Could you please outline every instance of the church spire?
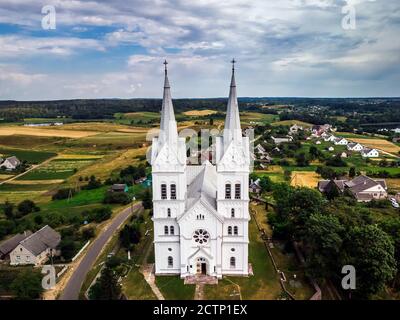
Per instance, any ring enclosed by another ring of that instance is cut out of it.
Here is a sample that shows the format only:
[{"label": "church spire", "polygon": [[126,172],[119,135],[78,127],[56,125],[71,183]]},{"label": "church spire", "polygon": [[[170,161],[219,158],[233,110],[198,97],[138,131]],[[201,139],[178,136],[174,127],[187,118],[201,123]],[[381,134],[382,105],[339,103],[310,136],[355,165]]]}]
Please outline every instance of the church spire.
[{"label": "church spire", "polygon": [[224,143],[227,145],[231,140],[235,140],[239,141],[242,136],[241,129],[237,96],[236,88],[235,73],[235,64],[236,62],[234,58],[231,62],[232,64],[232,76],[231,80],[229,97],[225,122],[224,131]]},{"label": "church spire", "polygon": [[177,125],[175,119],[173,106],[168,76],[168,72],[167,67],[168,63],[166,60],[164,61],[165,69],[164,90],[163,95],[162,108],[161,112],[160,133],[160,140],[163,144],[166,141],[176,141],[177,137],[178,137],[177,132]]}]

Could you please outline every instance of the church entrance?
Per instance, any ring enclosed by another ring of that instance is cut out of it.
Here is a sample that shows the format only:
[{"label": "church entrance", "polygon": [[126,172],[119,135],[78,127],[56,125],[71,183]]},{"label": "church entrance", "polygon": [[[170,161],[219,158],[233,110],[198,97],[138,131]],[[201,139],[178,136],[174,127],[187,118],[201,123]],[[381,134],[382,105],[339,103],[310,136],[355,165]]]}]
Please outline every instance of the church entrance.
[{"label": "church entrance", "polygon": [[205,258],[200,257],[200,258],[197,259],[196,272],[199,275],[206,275],[207,273],[207,264]]}]

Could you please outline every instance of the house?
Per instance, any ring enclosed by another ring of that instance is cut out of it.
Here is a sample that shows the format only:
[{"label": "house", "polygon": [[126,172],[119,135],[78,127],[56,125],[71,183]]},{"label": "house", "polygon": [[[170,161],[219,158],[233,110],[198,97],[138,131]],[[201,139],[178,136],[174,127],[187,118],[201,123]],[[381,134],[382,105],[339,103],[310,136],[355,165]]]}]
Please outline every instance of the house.
[{"label": "house", "polygon": [[347,191],[359,202],[368,202],[374,199],[378,200],[387,198],[387,187],[385,179],[373,179],[364,175],[361,175],[351,180],[323,180],[319,181],[318,186],[318,190],[322,193],[329,193],[333,188],[337,188],[340,193]]},{"label": "house", "polygon": [[347,158],[348,157],[348,153],[344,151],[340,154],[341,159],[342,158]]},{"label": "house", "polygon": [[275,138],[276,137],[271,136],[271,138],[276,145],[278,145],[282,143],[286,143],[294,141],[292,140],[294,139],[290,136],[283,137],[279,137]]},{"label": "house", "polygon": [[347,149],[350,151],[355,151],[359,152],[363,150],[364,148],[360,143],[356,143],[352,142],[347,144]]},{"label": "house", "polygon": [[5,260],[9,258],[9,256],[10,252],[14,250],[18,245],[21,241],[25,239],[33,233],[30,231],[25,231],[24,233],[18,234],[14,236],[7,240],[3,241],[0,245],[0,260]]},{"label": "house", "polygon": [[15,170],[21,163],[19,159],[17,157],[13,156],[5,159],[4,161],[0,166],[0,168],[4,168],[7,170]]},{"label": "house", "polygon": [[289,130],[288,134],[291,135],[296,134],[301,130],[303,130],[303,127],[296,124],[292,125],[289,129]]},{"label": "house", "polygon": [[328,133],[326,132],[332,131],[332,126],[328,124],[323,124],[325,125],[314,125],[311,130],[313,135],[318,136],[323,136],[321,135]]},{"label": "house", "polygon": [[264,147],[260,144],[259,144],[254,148],[255,152],[259,152],[258,153],[262,154],[266,153],[266,151]]},{"label": "house", "polygon": [[335,150],[334,147],[330,146],[328,149],[328,151],[332,151],[331,152]]},{"label": "house", "polygon": [[249,185],[249,190],[251,193],[260,194],[262,190],[259,184],[260,180],[261,179],[256,179],[258,180],[251,180],[251,181]]},{"label": "house", "polygon": [[317,145],[320,145],[321,143],[322,142],[318,140],[314,143]]},{"label": "house", "polygon": [[329,135],[325,137],[324,140],[326,142],[332,142],[337,138],[333,135]]},{"label": "house", "polygon": [[59,244],[61,240],[60,234],[47,225],[41,229],[22,240],[10,253],[10,265],[39,265],[46,261],[49,257],[57,254],[56,248]]},{"label": "house", "polygon": [[374,158],[379,157],[379,151],[375,149],[365,148],[361,151],[361,156],[364,158]]},{"label": "house", "polygon": [[334,139],[334,141],[333,141],[335,145],[346,145],[348,144],[348,140],[344,138],[339,138],[341,137]]},{"label": "house", "polygon": [[109,191],[114,192],[128,192],[128,190],[129,190],[127,185],[125,184],[113,184],[109,190]]}]

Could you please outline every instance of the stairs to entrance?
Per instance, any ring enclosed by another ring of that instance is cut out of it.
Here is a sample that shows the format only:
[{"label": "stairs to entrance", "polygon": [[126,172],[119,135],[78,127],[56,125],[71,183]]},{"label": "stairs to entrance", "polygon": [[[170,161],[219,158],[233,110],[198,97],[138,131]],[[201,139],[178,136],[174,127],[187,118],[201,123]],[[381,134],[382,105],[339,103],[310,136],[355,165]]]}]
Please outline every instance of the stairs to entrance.
[{"label": "stairs to entrance", "polygon": [[184,282],[184,284],[195,284],[195,285],[199,284],[203,284],[213,285],[218,284],[218,280],[217,277],[206,275],[196,275],[192,276],[189,276],[185,277]]}]

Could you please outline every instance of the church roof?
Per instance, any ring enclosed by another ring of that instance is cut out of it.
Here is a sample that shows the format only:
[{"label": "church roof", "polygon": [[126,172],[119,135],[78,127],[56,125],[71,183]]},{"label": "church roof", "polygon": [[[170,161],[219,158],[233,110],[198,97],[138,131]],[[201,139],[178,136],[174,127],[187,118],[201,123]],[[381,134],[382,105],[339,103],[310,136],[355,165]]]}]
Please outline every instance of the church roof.
[{"label": "church roof", "polygon": [[204,165],[198,166],[188,166],[187,168],[189,173],[187,178],[188,182],[187,195],[186,210],[192,207],[198,200],[202,200],[215,209],[217,208],[216,201],[217,186],[216,184],[217,178],[216,167],[212,165],[209,161],[205,161]]},{"label": "church roof", "polygon": [[169,80],[168,78],[167,63],[165,60],[165,71],[164,88],[162,105],[160,127],[160,142],[162,143],[169,139],[177,139],[177,124],[175,119],[173,106],[171,93]]},{"label": "church roof", "polygon": [[235,139],[239,140],[242,136],[241,131],[241,126],[240,121],[238,104],[236,87],[235,74],[235,70],[234,66],[235,60],[233,60],[232,76],[231,80],[229,97],[225,122],[224,129],[224,145],[228,145],[231,140]]}]

